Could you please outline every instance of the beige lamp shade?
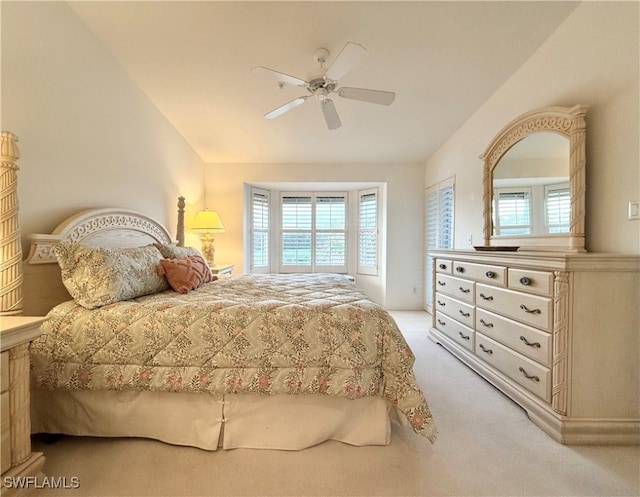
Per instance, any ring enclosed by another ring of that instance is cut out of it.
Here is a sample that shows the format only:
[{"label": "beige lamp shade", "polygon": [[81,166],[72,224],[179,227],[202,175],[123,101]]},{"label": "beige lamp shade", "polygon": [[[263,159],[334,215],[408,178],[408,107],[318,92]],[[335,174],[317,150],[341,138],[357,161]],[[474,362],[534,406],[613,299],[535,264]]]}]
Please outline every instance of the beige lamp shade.
[{"label": "beige lamp shade", "polygon": [[217,212],[207,209],[197,213],[191,228],[192,232],[200,234],[202,245],[202,253],[207,262],[210,267],[215,267],[215,252],[213,234],[218,233],[223,233],[225,230],[221,220]]},{"label": "beige lamp shade", "polygon": [[207,209],[198,212],[193,222],[191,229],[192,232],[202,234],[221,233],[225,231],[224,226],[217,212]]}]

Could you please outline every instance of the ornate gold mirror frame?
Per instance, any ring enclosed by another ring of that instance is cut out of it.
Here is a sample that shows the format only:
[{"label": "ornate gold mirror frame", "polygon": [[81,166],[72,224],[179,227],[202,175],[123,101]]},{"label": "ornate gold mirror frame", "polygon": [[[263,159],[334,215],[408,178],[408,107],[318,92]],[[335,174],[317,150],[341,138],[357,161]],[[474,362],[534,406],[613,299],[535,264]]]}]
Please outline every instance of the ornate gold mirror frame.
[{"label": "ornate gold mirror frame", "polygon": [[[484,242],[485,246],[519,246],[527,250],[559,250],[573,252],[585,252],[585,181],[586,159],[585,145],[586,137],[586,127],[585,116],[588,109],[583,106],[577,105],[573,107],[546,107],[526,113],[515,119],[502,129],[479,158],[484,161],[483,182],[483,203],[484,223],[483,228]],[[539,132],[554,132],[569,138],[570,156],[569,175],[571,206],[570,228],[569,233],[556,234],[513,236],[493,236],[492,216],[493,184],[493,172],[500,159],[512,146],[527,136]]]}]

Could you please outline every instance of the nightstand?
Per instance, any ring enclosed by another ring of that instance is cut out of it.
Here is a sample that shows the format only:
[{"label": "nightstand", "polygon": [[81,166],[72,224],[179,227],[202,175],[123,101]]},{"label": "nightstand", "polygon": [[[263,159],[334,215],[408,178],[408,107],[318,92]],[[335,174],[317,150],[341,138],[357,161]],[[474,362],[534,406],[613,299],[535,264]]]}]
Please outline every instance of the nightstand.
[{"label": "nightstand", "polygon": [[20,487],[13,486],[11,482],[23,477],[43,477],[41,472],[45,459],[41,452],[31,453],[30,398],[30,380],[29,342],[40,335],[40,325],[46,318],[18,316],[0,316],[1,378],[1,458],[2,486],[1,493],[3,497],[19,494]]},{"label": "nightstand", "polygon": [[231,275],[232,271],[233,271],[234,265],[232,264],[217,264],[214,266],[210,266],[211,271],[213,275],[221,276],[225,276]]}]

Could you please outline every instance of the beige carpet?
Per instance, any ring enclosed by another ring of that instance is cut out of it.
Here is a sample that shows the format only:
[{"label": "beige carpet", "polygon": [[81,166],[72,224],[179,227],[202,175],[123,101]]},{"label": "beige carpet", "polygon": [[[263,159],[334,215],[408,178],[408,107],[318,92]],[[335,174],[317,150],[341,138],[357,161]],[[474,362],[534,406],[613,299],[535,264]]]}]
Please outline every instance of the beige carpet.
[{"label": "beige carpet", "polygon": [[65,438],[49,446],[36,438],[33,449],[46,453],[45,474],[52,477],[78,478],[78,489],[37,490],[30,494],[36,497],[59,495],[80,497],[97,496],[297,496],[314,495],[337,496],[498,496],[640,496],[640,447],[563,446],[553,441],[528,420],[524,411],[445,351],[426,338],[431,316],[423,312],[401,311],[393,314],[417,357],[415,370],[439,426],[439,438],[434,446],[400,426],[394,425],[391,445],[384,447],[356,447],[330,442],[299,452],[239,450],[211,452],[190,448],[170,446],[156,441],[136,439]]}]

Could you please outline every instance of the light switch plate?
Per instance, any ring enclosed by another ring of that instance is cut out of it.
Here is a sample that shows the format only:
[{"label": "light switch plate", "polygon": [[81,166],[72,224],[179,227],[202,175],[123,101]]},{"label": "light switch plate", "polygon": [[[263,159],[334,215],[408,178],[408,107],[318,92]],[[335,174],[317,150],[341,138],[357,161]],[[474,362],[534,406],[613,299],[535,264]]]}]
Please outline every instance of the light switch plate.
[{"label": "light switch plate", "polygon": [[640,220],[640,201],[629,201],[628,208],[628,220]]}]

